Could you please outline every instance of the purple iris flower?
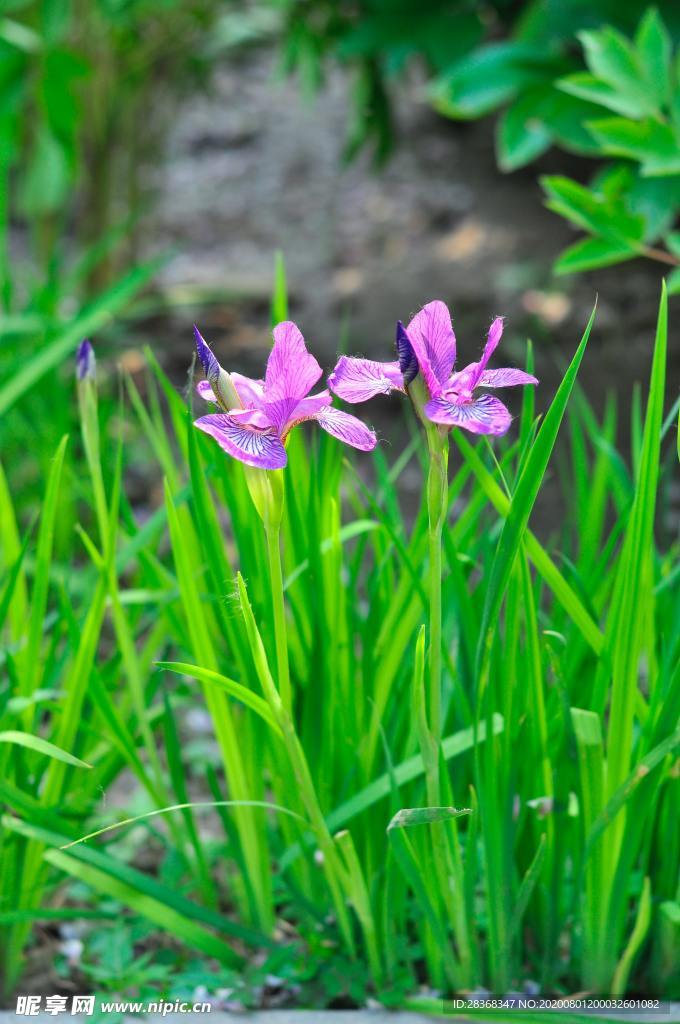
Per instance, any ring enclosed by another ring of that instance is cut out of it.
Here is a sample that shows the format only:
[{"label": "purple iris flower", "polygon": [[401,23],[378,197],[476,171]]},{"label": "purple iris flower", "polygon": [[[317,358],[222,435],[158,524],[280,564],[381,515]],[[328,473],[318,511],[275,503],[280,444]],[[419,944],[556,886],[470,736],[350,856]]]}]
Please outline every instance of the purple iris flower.
[{"label": "purple iris flower", "polygon": [[219,405],[221,412],[204,416],[194,422],[197,427],[213,437],[228,454],[253,467],[272,470],[284,467],[287,461],[285,441],[292,428],[307,420],[315,420],[325,431],[347,444],[364,451],[372,450],[378,442],[375,433],[356,417],[331,407],[331,396],[327,389],[315,395],[308,394],[323,372],[316,359],[307,350],[302,334],[293,322],[283,322],[273,328],[274,344],[268,360],[264,380],[255,380],[237,373],[226,374],[196,328],[195,332],[198,354],[207,378],[197,385],[197,392],[204,399]]},{"label": "purple iris flower", "polygon": [[94,378],[96,366],[96,361],[93,347],[89,339],[83,339],[78,347],[76,355],[76,376],[78,381]]},{"label": "purple iris flower", "polygon": [[396,339],[398,361],[384,363],[366,359],[342,357],[328,380],[329,387],[340,398],[350,403],[362,402],[378,394],[388,394],[393,390],[405,391],[420,371],[430,397],[424,406],[424,412],[428,419],[438,424],[462,427],[473,433],[502,435],[509,429],[511,418],[509,411],[500,400],[489,394],[475,395],[476,388],[492,388],[539,383],[537,379],[523,371],[511,368],[488,370],[486,365],[500,341],[503,329],[503,318],[496,318],[491,325],[481,359],[453,373],[456,355],[456,342],[447,305],[440,301],[432,301],[417,313],[406,328],[398,321]]}]

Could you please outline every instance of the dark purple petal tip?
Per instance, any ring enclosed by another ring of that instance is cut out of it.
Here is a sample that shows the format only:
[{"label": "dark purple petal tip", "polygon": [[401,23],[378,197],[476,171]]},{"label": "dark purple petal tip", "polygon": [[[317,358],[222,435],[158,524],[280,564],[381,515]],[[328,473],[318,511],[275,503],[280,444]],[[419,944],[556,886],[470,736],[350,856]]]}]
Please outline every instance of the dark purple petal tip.
[{"label": "dark purple petal tip", "polygon": [[193,327],[197,350],[197,353],[205,374],[208,379],[212,383],[213,378],[219,373],[219,364],[211,349],[200,333],[196,325]]},{"label": "dark purple petal tip", "polygon": [[81,381],[94,378],[96,366],[96,361],[93,347],[89,339],[83,339],[78,347],[76,355],[76,372],[77,380]]},{"label": "dark purple petal tip", "polygon": [[396,331],[396,348],[399,362],[399,366],[403,379],[404,386],[408,386],[414,380],[418,372],[418,362],[406,330],[402,322],[397,320]]}]

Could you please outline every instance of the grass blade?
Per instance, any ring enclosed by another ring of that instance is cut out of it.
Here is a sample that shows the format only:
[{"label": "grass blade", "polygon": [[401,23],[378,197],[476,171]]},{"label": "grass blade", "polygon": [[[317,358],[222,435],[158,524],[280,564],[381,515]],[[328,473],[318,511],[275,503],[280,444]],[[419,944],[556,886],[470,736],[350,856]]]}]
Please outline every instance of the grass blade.
[{"label": "grass blade", "polygon": [[152,261],[134,269],[95,300],[51,340],[24,362],[22,366],[0,389],[0,416],[4,415],[11,406],[32,388],[45,375],[63,362],[66,357],[73,352],[81,340],[100,331],[110,320],[113,315],[125,307],[133,296],[150,281],[165,261],[164,257]]},{"label": "grass blade", "polygon": [[522,539],[548,463],[585,350],[595,317],[595,308],[591,315],[579,346],[553,400],[540,428],[512,497],[509,513],[503,528],[490,574],[482,619],[477,657],[478,679],[482,688],[491,646],[502,601]]},{"label": "grass blade", "polygon": [[38,753],[72,766],[90,768],[89,764],[61,749],[52,743],[39,737],[15,730],[0,731],[0,743],[9,743],[25,747]]},{"label": "grass blade", "polygon": [[277,735],[281,736],[281,731],[266,701],[257,694],[241,684],[218,672],[198,666],[179,662],[157,662],[155,667],[184,676],[188,676],[217,687],[250,708],[272,728]]}]

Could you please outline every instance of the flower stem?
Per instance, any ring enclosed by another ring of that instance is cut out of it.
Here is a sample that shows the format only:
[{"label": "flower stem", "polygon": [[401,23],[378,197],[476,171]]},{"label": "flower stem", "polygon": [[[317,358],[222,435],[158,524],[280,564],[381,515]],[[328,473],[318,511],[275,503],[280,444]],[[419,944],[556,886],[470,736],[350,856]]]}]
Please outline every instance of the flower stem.
[{"label": "flower stem", "polygon": [[[78,398],[81,426],[81,435],[93,492],[95,512],[101,549],[105,561],[112,621],[138,722],[138,726],[146,751],[153,779],[144,774],[141,780],[153,798],[161,804],[169,800],[164,786],[162,769],[153,732],[148,720],[144,691],[144,682],[131,628],[120,598],[120,591],[115,559],[115,530],[112,531],[101,462],[99,421],[96,385],[92,377],[78,382]],[[176,837],[181,834],[174,822],[170,826]]]},{"label": "flower stem", "polygon": [[448,482],[448,439],[433,431],[428,436],[430,455],[427,489],[429,528],[429,639],[428,662],[428,697],[430,734],[437,753],[434,771],[438,781],[439,767],[439,747],[441,742],[442,720],[441,710],[442,642],[442,604],[441,599],[442,577],[442,562],[441,551],[443,523],[445,519]]},{"label": "flower stem", "polygon": [[292,700],[288,654],[287,633],[280,545],[280,526],[266,523],[265,528],[270,576],[273,618],[274,625],[278,688],[284,708],[290,713],[292,706]]},{"label": "flower stem", "polygon": [[356,951],[350,918],[343,891],[343,868],[338,850],[332,838],[318,799],[317,793],[304,750],[298,737],[291,713],[285,708],[281,694],[272,678],[262,640],[254,618],[244,581],[239,572],[237,579],[244,620],[256,669],[262,686],[263,692],[280,729],[298,793],[307,813],[312,830],[315,834],[323,859],[324,868],[334,904],[338,925],[351,956],[355,957]]},{"label": "flower stem", "polygon": [[[429,645],[427,661],[428,735],[423,735],[421,743],[426,771],[427,802],[434,807],[443,803],[440,767],[442,728],[442,533],[447,514],[448,494],[448,435],[428,428],[427,433],[430,458],[427,484],[429,559]],[[431,825],[435,874],[446,914],[450,921],[456,940],[456,956],[449,967],[457,987],[470,987],[472,975],[472,953],[463,904],[463,872],[455,834],[448,838],[444,822],[436,822]],[[449,827],[455,830],[456,826],[453,821]],[[424,753],[429,746],[428,757]]]}]

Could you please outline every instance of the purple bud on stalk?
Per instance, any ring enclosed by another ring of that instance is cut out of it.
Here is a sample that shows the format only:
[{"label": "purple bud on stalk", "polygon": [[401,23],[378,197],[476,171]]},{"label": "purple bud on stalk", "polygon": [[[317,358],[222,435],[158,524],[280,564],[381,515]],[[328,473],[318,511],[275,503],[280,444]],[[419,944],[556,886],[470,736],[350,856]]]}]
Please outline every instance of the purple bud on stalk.
[{"label": "purple bud on stalk", "polygon": [[396,346],[399,364],[399,368],[403,378],[404,386],[408,386],[414,380],[418,373],[419,367],[417,359],[406,330],[402,322],[398,321],[396,327]]},{"label": "purple bud on stalk", "polygon": [[76,357],[76,376],[78,381],[93,380],[95,376],[96,366],[96,361],[93,347],[89,339],[83,339],[78,347]]}]

